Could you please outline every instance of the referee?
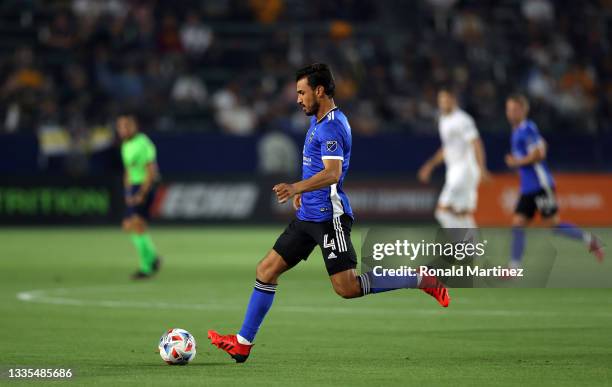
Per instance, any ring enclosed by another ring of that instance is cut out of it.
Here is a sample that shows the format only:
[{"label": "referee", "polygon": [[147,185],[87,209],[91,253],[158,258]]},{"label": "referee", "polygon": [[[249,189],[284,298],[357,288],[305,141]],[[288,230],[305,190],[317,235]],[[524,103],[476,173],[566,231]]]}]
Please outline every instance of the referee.
[{"label": "referee", "polygon": [[140,258],[139,268],[131,277],[136,280],[148,279],[159,270],[161,261],[150,236],[147,231],[147,224],[159,176],[156,158],[156,148],[148,136],[140,132],[137,117],[131,113],[122,113],[117,118],[116,124],[117,132],[122,142],[121,149],[121,154],[124,167],[124,182],[126,210],[122,224],[123,231],[131,234],[131,238]]}]

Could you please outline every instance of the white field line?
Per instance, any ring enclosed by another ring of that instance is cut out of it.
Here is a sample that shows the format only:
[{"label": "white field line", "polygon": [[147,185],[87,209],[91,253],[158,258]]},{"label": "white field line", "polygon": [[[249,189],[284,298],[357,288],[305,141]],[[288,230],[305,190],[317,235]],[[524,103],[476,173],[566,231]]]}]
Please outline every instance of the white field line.
[{"label": "white field line", "polygon": [[[82,307],[128,308],[149,309],[209,310],[226,311],[242,311],[246,305],[230,305],[226,303],[192,303],[186,304],[165,302],[147,301],[112,300],[100,300],[80,299],[73,296],[65,296],[61,294],[78,294],[84,291],[92,290],[113,293],[108,290],[117,290],[117,286],[102,286],[98,287],[76,288],[68,289],[64,288],[31,290],[17,293],[16,298],[23,302]],[[452,309],[452,303],[450,309],[432,308],[422,309],[407,302],[404,308],[373,308],[369,306],[357,307],[319,306],[278,306],[274,307],[274,312],[322,314],[322,313],[356,315],[413,315],[484,316],[512,317],[517,316],[544,317],[582,317],[582,313],[573,313],[569,310],[559,311],[523,310],[524,311],[497,309]],[[608,318],[612,317],[612,312],[603,311],[588,313],[588,317],[597,317]]]}]

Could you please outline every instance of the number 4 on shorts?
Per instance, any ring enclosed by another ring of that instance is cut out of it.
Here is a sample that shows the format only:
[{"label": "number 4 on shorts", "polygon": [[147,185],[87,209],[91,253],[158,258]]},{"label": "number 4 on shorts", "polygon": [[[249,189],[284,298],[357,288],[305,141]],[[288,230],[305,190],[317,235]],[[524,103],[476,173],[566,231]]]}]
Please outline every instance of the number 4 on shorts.
[{"label": "number 4 on shorts", "polygon": [[334,239],[335,238],[331,238],[328,243],[328,234],[324,234],[323,247],[326,248],[330,248],[335,251],[336,247]]}]

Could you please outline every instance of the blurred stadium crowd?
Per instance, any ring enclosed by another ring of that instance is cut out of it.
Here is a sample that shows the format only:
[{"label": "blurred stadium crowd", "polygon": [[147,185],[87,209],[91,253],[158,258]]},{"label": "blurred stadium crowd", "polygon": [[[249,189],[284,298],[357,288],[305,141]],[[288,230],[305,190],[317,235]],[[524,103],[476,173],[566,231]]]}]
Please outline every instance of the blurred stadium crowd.
[{"label": "blurred stadium crowd", "polygon": [[525,90],[533,101],[533,113],[542,130],[598,134],[611,132],[612,92],[612,57],[611,44],[612,0],[426,0],[414,1],[336,0],[271,0],[161,1],[116,0],[28,1],[6,0],[0,6],[0,131],[36,131],[44,127],[61,126],[77,137],[97,125],[107,125],[115,113],[127,107],[141,111],[148,129],[220,131],[241,136],[271,130],[303,132],[306,119],[295,105],[294,68],[317,60],[331,64],[337,80],[337,102],[350,118],[354,131],[367,136],[390,131],[435,132],[435,92],[438,85],[452,83],[459,90],[462,103],[474,116],[481,131],[508,131],[504,116],[504,98],[510,91]]}]

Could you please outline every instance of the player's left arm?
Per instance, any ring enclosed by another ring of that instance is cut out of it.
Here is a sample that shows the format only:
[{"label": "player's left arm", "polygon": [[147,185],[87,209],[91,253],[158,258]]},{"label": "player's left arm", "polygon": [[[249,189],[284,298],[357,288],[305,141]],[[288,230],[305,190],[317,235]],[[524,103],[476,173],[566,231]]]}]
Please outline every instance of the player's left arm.
[{"label": "player's left arm", "polygon": [[324,169],[306,180],[302,180],[293,184],[283,183],[278,184],[273,187],[273,191],[276,193],[279,203],[283,203],[294,196],[302,193],[316,190],[330,186],[338,183],[342,173],[342,160],[336,159],[323,159]]},{"label": "player's left arm", "polygon": [[486,164],[486,152],[482,140],[478,137],[472,140],[472,144],[480,171],[482,181],[486,181],[490,180],[491,176]]},{"label": "player's left arm", "polygon": [[486,182],[490,180],[490,173],[487,167],[486,162],[486,154],[483,143],[481,139],[475,122],[471,116],[464,117],[463,134],[465,141],[469,143],[473,148],[476,159],[480,172],[480,176],[481,180]]}]

